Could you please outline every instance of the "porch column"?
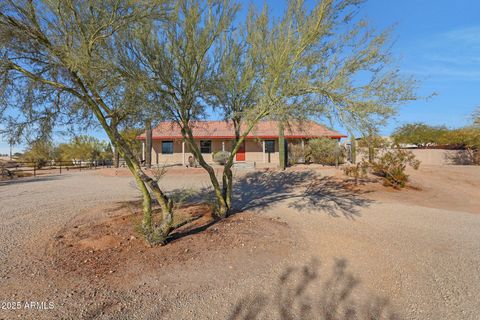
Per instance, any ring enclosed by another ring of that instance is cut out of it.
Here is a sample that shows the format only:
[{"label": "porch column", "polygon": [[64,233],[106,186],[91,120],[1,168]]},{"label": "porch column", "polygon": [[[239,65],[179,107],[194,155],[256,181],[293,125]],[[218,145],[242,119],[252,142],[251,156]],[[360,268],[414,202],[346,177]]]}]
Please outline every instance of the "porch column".
[{"label": "porch column", "polygon": [[146,157],[145,152],[145,141],[142,141],[142,161],[145,161]]},{"label": "porch column", "polygon": [[304,139],[301,139],[301,142],[302,150],[306,149],[305,148],[305,146]]},{"label": "porch column", "polygon": [[225,149],[225,141],[222,141],[222,150],[224,153]]},{"label": "porch column", "polygon": [[263,150],[262,155],[263,159],[263,163],[266,163],[265,151],[266,149],[265,144],[265,140],[262,140],[262,148]]},{"label": "porch column", "polygon": [[185,141],[182,141],[182,165],[185,166]]}]

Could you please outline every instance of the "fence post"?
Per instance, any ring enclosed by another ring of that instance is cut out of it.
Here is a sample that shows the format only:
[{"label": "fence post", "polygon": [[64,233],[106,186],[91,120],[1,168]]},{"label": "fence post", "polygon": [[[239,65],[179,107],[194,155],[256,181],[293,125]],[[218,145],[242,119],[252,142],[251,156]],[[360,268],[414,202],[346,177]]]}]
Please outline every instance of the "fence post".
[{"label": "fence post", "polygon": [[35,164],[33,165],[34,177],[36,177],[36,165]]}]

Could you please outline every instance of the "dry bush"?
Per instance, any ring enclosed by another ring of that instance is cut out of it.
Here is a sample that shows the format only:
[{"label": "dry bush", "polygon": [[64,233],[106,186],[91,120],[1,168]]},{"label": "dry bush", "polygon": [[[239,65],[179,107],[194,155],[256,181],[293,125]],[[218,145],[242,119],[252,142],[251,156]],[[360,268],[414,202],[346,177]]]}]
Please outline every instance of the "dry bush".
[{"label": "dry bush", "polygon": [[225,165],[226,161],[227,162],[230,155],[230,153],[226,151],[218,151],[213,154],[212,158],[214,162],[221,165]]},{"label": "dry bush", "polygon": [[334,139],[326,138],[320,138],[316,139],[313,139],[309,141],[310,156],[311,160],[315,163],[326,165],[335,165],[336,161],[337,154],[338,152],[338,159],[339,164],[343,163],[345,158],[344,151],[338,145],[338,141]]},{"label": "dry bush", "polygon": [[308,163],[309,161],[310,153],[310,149],[307,145],[303,146],[303,148],[301,144],[292,144],[288,146],[288,156],[289,164],[292,165],[300,163]]},{"label": "dry bush", "polygon": [[367,176],[369,167],[369,163],[367,162],[362,161],[354,165],[347,166],[343,168],[344,174],[355,179],[355,185],[359,185],[358,184],[359,179],[365,178]]},{"label": "dry bush", "polygon": [[419,169],[420,161],[416,159],[413,153],[409,151],[398,148],[393,148],[395,149],[386,150],[383,154],[379,156],[370,164],[372,173],[384,178],[384,184],[396,188],[403,188],[408,180],[408,176],[405,172],[407,166],[410,166],[416,170]]}]

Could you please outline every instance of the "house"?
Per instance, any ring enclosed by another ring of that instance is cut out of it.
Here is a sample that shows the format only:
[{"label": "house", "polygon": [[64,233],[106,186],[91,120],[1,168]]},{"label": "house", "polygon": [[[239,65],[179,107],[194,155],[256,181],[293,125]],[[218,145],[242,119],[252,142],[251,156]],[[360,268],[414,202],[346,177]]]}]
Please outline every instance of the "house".
[{"label": "house", "polygon": [[[279,163],[278,144],[279,130],[277,121],[261,121],[250,133],[236,155],[235,162]],[[183,141],[180,128],[175,122],[161,122],[152,132],[152,164],[187,164],[189,157],[194,155],[190,153],[187,143]],[[197,144],[207,162],[213,162],[213,153],[220,151],[231,151],[234,138],[235,138],[233,124],[225,121],[197,121],[192,124],[192,130]],[[314,121],[302,121],[286,126],[284,132],[287,143],[287,149],[289,144],[304,144],[310,139],[322,137],[326,137],[339,140],[345,136],[335,131],[330,130]],[[143,150],[143,161],[145,157],[145,132],[136,138],[142,140]]]}]

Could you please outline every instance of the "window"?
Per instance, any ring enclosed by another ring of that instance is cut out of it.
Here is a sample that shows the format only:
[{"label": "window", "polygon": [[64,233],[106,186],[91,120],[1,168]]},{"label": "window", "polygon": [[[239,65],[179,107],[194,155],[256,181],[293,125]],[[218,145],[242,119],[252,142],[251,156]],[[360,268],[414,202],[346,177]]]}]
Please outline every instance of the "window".
[{"label": "window", "polygon": [[162,141],[162,154],[173,154],[173,141]]},{"label": "window", "polygon": [[268,153],[274,153],[275,151],[275,140],[265,140],[265,152]]},{"label": "window", "polygon": [[207,153],[205,154],[211,153],[211,140],[200,140],[200,147],[201,153]]}]

